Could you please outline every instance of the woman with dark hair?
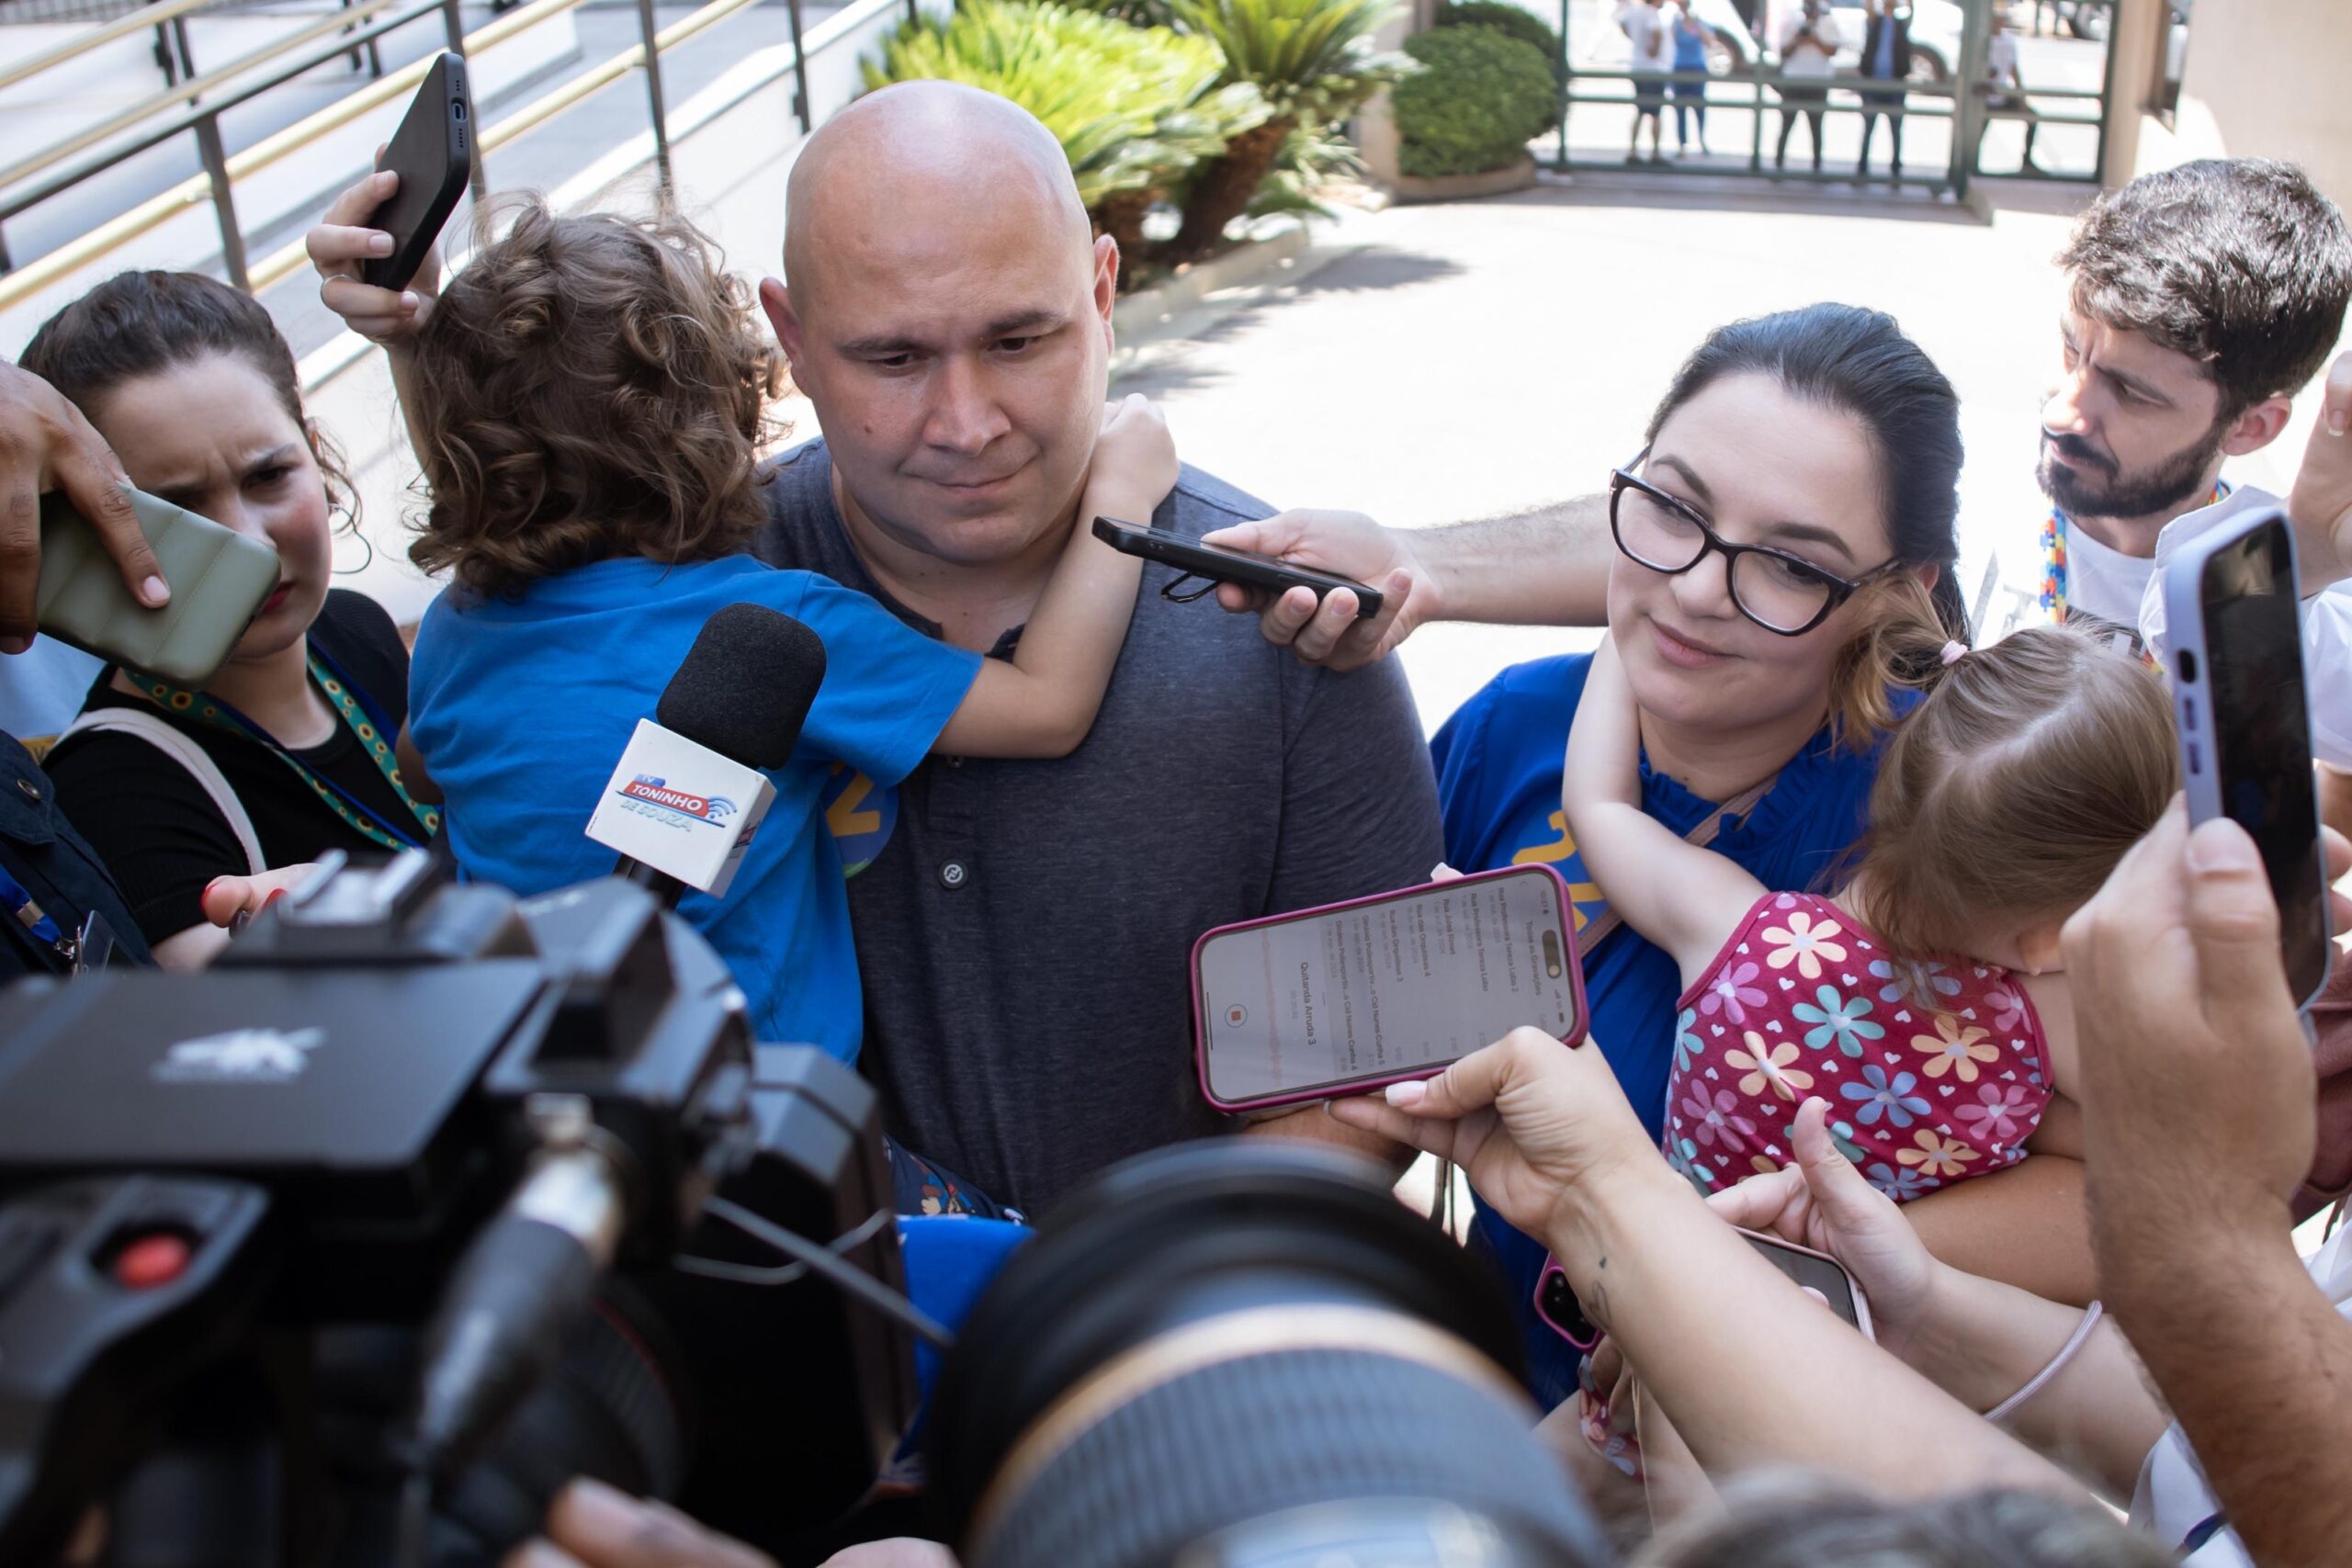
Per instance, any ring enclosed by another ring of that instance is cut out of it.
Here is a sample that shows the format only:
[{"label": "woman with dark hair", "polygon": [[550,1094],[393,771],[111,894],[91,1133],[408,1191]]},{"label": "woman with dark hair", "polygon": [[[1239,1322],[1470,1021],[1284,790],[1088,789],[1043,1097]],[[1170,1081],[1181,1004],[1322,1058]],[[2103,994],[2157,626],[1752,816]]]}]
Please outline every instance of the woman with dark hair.
[{"label": "woman with dark hair", "polygon": [[20,362],[79,408],[122,461],[132,485],[270,545],[279,554],[281,580],[220,671],[196,691],[110,665],[46,761],[65,810],[116,876],[141,931],[166,967],[197,967],[227,938],[205,919],[201,897],[212,879],[318,859],[330,850],[378,855],[424,844],[438,828],[437,815],[410,794],[392,753],[406,712],[407,651],[388,614],[366,595],[330,588],[334,513],[349,511],[350,488],[334,449],[305,414],[292,354],[264,307],[242,292],[198,275],[140,271],[118,276],[61,311],[37,333]]},{"label": "woman with dark hair", "polygon": [[[1657,822],[1716,850],[1769,889],[1799,893],[1819,885],[1860,836],[1891,696],[1871,651],[1879,622],[1904,603],[1898,580],[1928,588],[1951,635],[1965,640],[1964,619],[1952,589],[1961,446],[1956,393],[1932,362],[1884,313],[1824,303],[1719,328],[1684,365],[1648,424],[1633,468],[1642,484],[1705,525],[1690,532],[1683,559],[1628,548],[1622,484],[1612,493],[1612,529],[1620,547],[1608,577],[1608,624],[1639,714],[1641,808]],[[1466,872],[1530,862],[1553,863],[1571,884],[1592,1032],[1654,1137],[1659,1134],[1682,983],[1673,956],[1620,923],[1582,866],[1562,812],[1562,757],[1592,660],[1580,653],[1508,669],[1456,712],[1433,740],[1449,863]],[[1578,1354],[1532,1311],[1544,1248],[1481,1208],[1473,1240],[1499,1264],[1521,1309],[1537,1396],[1549,1407],[1575,1391]],[[1788,1139],[1770,1128],[1750,1152],[1769,1159]],[[1801,589],[1808,612],[1792,618],[1784,600]]]}]

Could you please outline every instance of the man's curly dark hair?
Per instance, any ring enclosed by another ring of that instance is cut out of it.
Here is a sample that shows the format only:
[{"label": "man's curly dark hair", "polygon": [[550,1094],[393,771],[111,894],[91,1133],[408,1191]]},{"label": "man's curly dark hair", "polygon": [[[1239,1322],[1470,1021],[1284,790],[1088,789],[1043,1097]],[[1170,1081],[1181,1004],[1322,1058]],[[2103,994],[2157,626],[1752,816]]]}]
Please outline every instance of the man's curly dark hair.
[{"label": "man's curly dark hair", "polygon": [[2320,370],[2341,333],[2352,286],[2352,243],[2341,211],[2293,164],[2275,159],[2202,160],[2139,178],[2098,198],[2081,217],[2057,262],[2066,273],[2074,309],[2110,327],[2138,333],[2203,363],[2221,390],[2220,420],[2229,420],[2268,397],[2294,394]]},{"label": "man's curly dark hair", "polygon": [[595,560],[629,556],[675,563],[713,558],[741,550],[764,516],[758,466],[771,400],[782,386],[782,359],[756,321],[748,289],[726,272],[715,244],[672,211],[639,220],[612,215],[559,216],[532,197],[516,207],[507,232],[487,243],[450,282],[414,344],[413,419],[432,503],[410,558],[424,570],[449,570],[459,586],[481,595],[514,595],[535,581]]}]

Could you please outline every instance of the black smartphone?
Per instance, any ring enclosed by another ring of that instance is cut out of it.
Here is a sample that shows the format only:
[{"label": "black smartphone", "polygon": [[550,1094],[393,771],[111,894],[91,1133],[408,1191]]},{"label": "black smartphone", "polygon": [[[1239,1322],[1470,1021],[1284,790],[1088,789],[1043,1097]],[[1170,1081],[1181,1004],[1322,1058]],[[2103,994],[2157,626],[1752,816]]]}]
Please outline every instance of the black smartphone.
[{"label": "black smartphone", "polygon": [[2181,762],[2193,822],[2227,816],[2245,828],[2258,847],[2278,908],[2285,969],[2298,1006],[2307,1006],[2326,980],[2333,953],[2312,745],[2292,536],[2287,519],[2276,506],[2264,505],[2191,541],[2165,565],[2164,590]]},{"label": "black smartphone", "polygon": [[1091,525],[1096,536],[1122,552],[1169,565],[1213,582],[1233,582],[1281,593],[1293,586],[1306,586],[1319,600],[1335,589],[1346,588],[1356,595],[1358,618],[1370,618],[1379,614],[1385,600],[1381,591],[1350,579],[1295,566],[1271,558],[1205,545],[1196,538],[1167,530],[1137,525],[1098,516]]},{"label": "black smartphone", "polygon": [[377,167],[399,174],[398,190],[371,214],[367,226],[392,234],[395,248],[389,256],[368,259],[361,267],[362,280],[374,287],[403,289],[419,270],[469,182],[471,164],[471,115],[463,61],[447,51],[435,59]]}]

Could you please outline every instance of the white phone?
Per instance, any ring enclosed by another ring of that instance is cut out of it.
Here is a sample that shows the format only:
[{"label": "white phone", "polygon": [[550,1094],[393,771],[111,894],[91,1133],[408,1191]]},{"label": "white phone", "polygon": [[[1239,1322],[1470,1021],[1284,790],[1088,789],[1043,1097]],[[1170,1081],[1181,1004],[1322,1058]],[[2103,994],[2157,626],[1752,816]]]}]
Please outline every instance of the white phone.
[{"label": "white phone", "polygon": [[2165,564],[2163,587],[2181,763],[2193,823],[2227,816],[2247,829],[2260,851],[2279,910],[2282,949],[2290,988],[2299,1007],[2306,1007],[2326,981],[2333,954],[2301,628],[2293,536],[2283,510],[2272,505],[2253,509],[2188,543]]}]

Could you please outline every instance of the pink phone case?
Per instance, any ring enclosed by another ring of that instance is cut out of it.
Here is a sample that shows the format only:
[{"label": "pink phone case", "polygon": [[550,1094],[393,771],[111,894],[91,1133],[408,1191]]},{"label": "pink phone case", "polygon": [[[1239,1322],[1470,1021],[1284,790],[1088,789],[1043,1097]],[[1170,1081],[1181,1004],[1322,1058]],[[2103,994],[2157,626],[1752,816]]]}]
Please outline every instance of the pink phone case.
[{"label": "pink phone case", "polygon": [[[1328,913],[1395,901],[1448,884],[1431,883],[1315,908],[1213,928],[1196,940],[1191,956],[1192,1006],[1194,1013],[1196,1075],[1204,1099],[1216,1109],[1229,1114],[1243,1114],[1383,1089],[1390,1083],[1431,1078],[1443,1071],[1448,1063],[1387,1076],[1323,1086],[1261,1099],[1230,1101],[1218,1099],[1209,1084],[1200,956],[1206,944],[1220,935],[1292,922]],[[1469,884],[1503,877],[1538,874],[1550,879],[1565,921],[1572,925],[1574,907],[1564,880],[1548,865],[1515,865],[1464,875],[1455,881]],[[1571,1029],[1560,1039],[1572,1045],[1583,1039],[1587,1026],[1587,1002],[1579,961],[1566,964],[1573,1003]],[[1572,930],[1561,932],[1566,952],[1574,956],[1576,949]]]}]

